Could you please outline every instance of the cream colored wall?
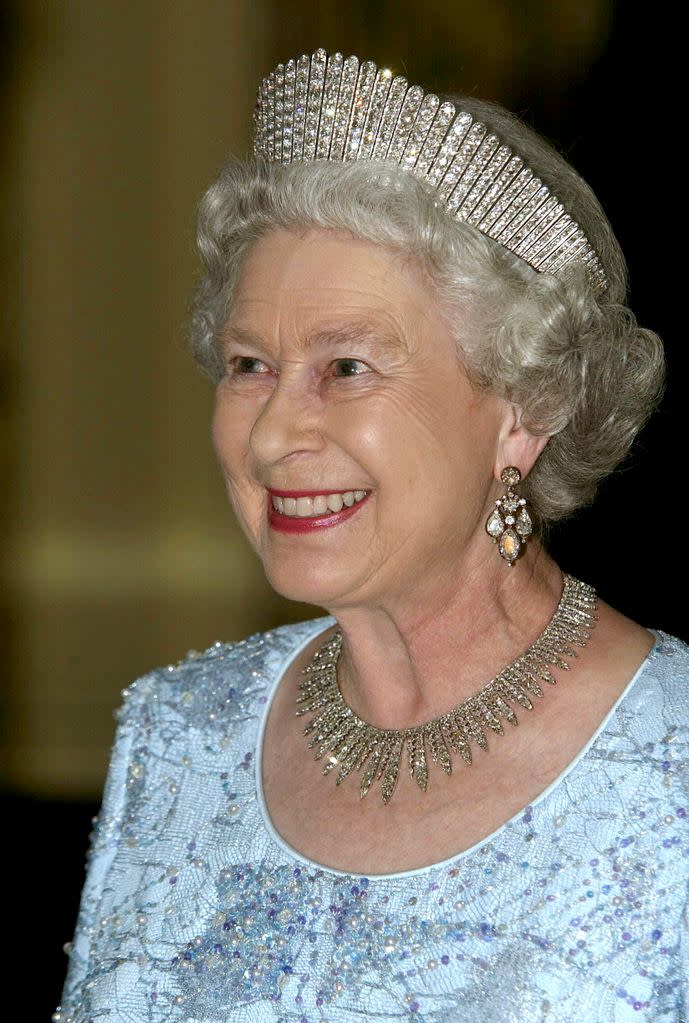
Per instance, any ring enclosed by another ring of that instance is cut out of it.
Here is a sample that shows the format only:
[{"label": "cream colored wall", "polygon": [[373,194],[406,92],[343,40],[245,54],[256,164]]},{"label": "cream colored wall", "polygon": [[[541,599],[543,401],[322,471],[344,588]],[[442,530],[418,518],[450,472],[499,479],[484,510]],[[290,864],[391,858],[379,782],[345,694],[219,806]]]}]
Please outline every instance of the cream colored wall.
[{"label": "cream colored wall", "polygon": [[9,189],[21,233],[22,263],[15,303],[13,353],[20,372],[13,414],[16,476],[10,494],[12,526],[4,566],[14,619],[11,683],[5,697],[4,784],[44,794],[93,795],[100,791],[120,689],[142,671],[221,638],[228,639],[310,611],[275,599],[232,519],[209,445],[208,425],[212,392],[183,349],[186,304],[197,265],[193,241],[193,207],[225,156],[246,151],[257,71],[266,67],[262,0],[142,3],[131,0],[65,0],[51,4],[27,0],[24,11],[30,46],[17,109]]}]

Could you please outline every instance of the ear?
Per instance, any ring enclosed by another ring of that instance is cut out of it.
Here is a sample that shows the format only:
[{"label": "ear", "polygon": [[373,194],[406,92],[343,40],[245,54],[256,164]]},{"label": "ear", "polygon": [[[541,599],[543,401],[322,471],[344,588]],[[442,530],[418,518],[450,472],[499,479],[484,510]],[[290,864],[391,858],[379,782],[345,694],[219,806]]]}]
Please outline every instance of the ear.
[{"label": "ear", "polygon": [[522,409],[518,406],[510,404],[498,439],[494,469],[494,477],[498,480],[503,469],[508,466],[516,466],[520,471],[523,480],[528,475],[548,442],[550,436],[538,436],[530,432],[524,425],[522,421]]}]

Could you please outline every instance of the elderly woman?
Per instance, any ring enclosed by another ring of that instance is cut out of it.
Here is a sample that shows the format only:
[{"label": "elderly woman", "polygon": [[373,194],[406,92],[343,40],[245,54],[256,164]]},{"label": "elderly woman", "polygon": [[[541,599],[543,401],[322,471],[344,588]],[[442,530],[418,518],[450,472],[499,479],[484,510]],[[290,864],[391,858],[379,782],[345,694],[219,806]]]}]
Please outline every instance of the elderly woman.
[{"label": "elderly woman", "polygon": [[562,573],[543,547],[544,528],[593,498],[598,481],[619,463],[657,400],[664,370],[660,342],[625,309],[625,265],[612,231],[588,185],[546,144],[503,109],[465,97],[448,103],[371,64],[318,52],[280,66],[262,82],[256,113],[254,159],[226,167],[200,204],[199,242],[205,265],[193,316],[192,351],[217,388],[212,436],[233,509],[276,592],[326,609],[328,615],[224,644],[143,677],[128,689],[91,851],[68,977],[55,1021],[353,1023],[362,1019],[537,1023],[672,1023],[689,1018],[687,895],[689,648],[676,638],[640,626],[598,599],[590,586]]}]

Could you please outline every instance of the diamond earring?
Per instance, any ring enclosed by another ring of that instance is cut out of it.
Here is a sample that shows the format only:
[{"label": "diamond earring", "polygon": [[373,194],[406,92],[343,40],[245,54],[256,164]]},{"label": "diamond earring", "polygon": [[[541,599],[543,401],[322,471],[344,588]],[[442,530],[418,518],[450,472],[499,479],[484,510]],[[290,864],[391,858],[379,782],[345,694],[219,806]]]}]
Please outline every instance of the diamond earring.
[{"label": "diamond earring", "polygon": [[517,495],[513,488],[519,484],[522,478],[520,470],[514,466],[508,466],[501,473],[501,480],[507,487],[506,492],[495,502],[496,506],[486,521],[485,528],[494,543],[498,544],[499,553],[512,567],[526,540],[533,533],[533,525],[531,517],[526,507],[526,499]]}]

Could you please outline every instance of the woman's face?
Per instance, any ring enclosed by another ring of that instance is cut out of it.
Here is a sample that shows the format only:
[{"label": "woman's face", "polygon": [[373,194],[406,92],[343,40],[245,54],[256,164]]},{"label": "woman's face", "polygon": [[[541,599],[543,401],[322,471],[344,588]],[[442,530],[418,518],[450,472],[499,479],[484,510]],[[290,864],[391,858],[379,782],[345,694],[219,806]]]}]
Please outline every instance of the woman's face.
[{"label": "woman's face", "polygon": [[[494,396],[477,392],[468,382],[428,282],[417,265],[381,247],[338,232],[314,229],[297,232],[279,229],[256,242],[247,256],[222,340],[226,373],[218,385],[213,425],[213,441],[234,510],[274,589],[288,597],[329,608],[417,598],[427,584],[449,581],[471,544],[490,545],[482,526],[491,502],[499,434],[508,416],[508,405]],[[313,505],[303,499],[296,509],[318,512],[310,522],[274,511],[274,491],[311,495]],[[363,493],[366,497],[336,514],[312,495]]]}]

